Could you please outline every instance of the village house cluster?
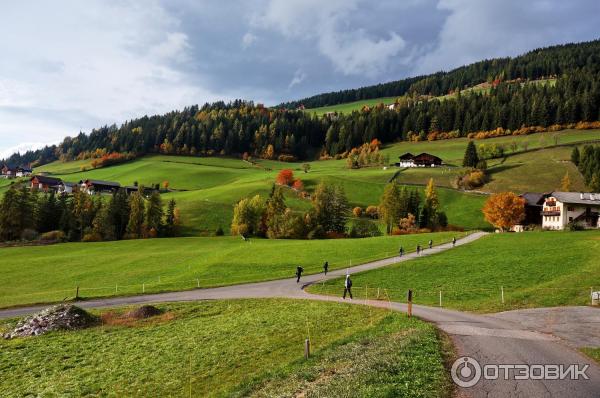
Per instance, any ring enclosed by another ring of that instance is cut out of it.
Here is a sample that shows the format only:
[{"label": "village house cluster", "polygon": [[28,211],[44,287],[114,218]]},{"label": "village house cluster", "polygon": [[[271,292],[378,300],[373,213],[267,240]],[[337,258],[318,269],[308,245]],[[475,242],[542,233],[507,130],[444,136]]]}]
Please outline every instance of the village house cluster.
[{"label": "village house cluster", "polygon": [[30,176],[32,173],[32,169],[23,166],[17,167],[12,167],[5,164],[1,170],[0,178],[9,179]]},{"label": "village house cluster", "polygon": [[31,190],[46,192],[54,192],[58,194],[71,194],[74,192],[84,192],[90,195],[99,194],[111,194],[122,188],[128,194],[139,191],[137,186],[122,186],[117,182],[97,180],[88,179],[79,181],[78,183],[66,182],[59,178],[41,175],[36,175],[31,177],[29,186]]},{"label": "village house cluster", "polygon": [[556,230],[562,230],[566,228],[571,224],[575,224],[583,228],[589,229],[600,228],[600,193],[570,192],[553,192],[549,193],[526,193],[520,196],[526,201],[525,207],[526,213],[524,224],[529,225],[541,225],[543,229]]}]

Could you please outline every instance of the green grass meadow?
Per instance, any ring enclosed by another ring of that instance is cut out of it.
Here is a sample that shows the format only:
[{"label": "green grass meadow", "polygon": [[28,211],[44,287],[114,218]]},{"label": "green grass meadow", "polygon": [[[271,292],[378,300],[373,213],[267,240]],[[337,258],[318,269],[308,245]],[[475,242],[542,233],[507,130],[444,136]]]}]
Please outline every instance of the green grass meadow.
[{"label": "green grass meadow", "polygon": [[[308,396],[347,396],[351,390],[353,396],[386,397],[394,396],[449,397],[452,389],[444,366],[446,351],[433,326],[387,310],[354,305],[296,300],[234,300],[160,305],[167,315],[123,325],[108,324],[78,331],[54,332],[41,336],[0,341],[0,389],[3,397],[41,396],[45,397],[148,396],[239,397],[292,396],[301,392]],[[308,361],[303,359],[304,339],[310,336],[312,356]],[[0,328],[7,328],[11,322],[2,321]]]},{"label": "green grass meadow", "polygon": [[[389,298],[394,301],[406,302],[407,289],[414,289],[414,303],[426,305],[439,305],[439,292],[442,291],[442,307],[479,312],[493,312],[523,308],[590,304],[590,290],[600,287],[600,263],[597,258],[600,247],[600,231],[576,232],[562,232],[554,231],[498,234],[491,234],[469,244],[438,254],[355,275],[353,280],[356,295],[374,297],[378,289],[382,298]],[[334,280],[309,288],[312,293],[339,294],[341,280]],[[503,287],[505,303],[501,302]]]},{"label": "green grass meadow", "polygon": [[279,240],[253,239],[245,243],[238,237],[191,238],[171,238],[90,243],[68,243],[45,246],[1,248],[2,260],[0,264],[0,307],[59,301],[75,296],[76,287],[80,285],[80,296],[85,298],[192,289],[198,287],[212,287],[293,277],[297,265],[302,266],[307,274],[322,272],[323,262],[328,261],[331,269],[337,269],[395,255],[401,245],[408,251],[413,251],[417,244],[425,245],[430,238],[437,242],[450,241],[453,236],[460,237],[462,233],[453,232],[355,239],[319,240]]}]

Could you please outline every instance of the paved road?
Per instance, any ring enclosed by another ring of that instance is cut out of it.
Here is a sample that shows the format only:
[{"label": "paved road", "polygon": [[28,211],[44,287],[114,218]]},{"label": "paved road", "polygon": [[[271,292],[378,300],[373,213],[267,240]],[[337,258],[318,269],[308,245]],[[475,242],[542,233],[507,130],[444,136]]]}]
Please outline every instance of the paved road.
[{"label": "paved road", "polygon": [[[586,372],[589,380],[569,381],[561,380],[515,380],[511,373],[507,381],[500,376],[500,380],[482,380],[473,387],[458,389],[459,396],[486,397],[600,397],[600,367],[572,348],[561,337],[561,333],[552,334],[534,322],[527,324],[522,322],[528,315],[512,317],[506,313],[498,315],[480,315],[439,308],[414,305],[413,312],[415,316],[434,323],[451,337],[460,356],[468,356],[477,360],[481,367],[491,364],[520,365],[553,365],[590,364]],[[342,302],[342,298],[309,294],[302,287],[324,280],[342,276],[348,271],[354,273],[382,267],[390,264],[415,258],[416,254],[412,253],[400,258],[391,258],[331,272],[325,278],[322,274],[303,277],[301,285],[290,279],[209,289],[129,297],[92,300],[80,303],[82,307],[90,308],[174,301],[192,301],[206,299],[284,297]],[[345,300],[354,304],[365,304],[380,307],[389,307],[398,311],[406,311],[406,304],[371,300]],[[36,310],[41,307],[0,310],[0,318],[22,315]],[[451,249],[451,244],[445,244],[423,252],[424,256]],[[458,241],[456,245],[462,245],[482,237],[484,233],[475,233]],[[561,312],[556,312],[555,317],[561,318]]]}]

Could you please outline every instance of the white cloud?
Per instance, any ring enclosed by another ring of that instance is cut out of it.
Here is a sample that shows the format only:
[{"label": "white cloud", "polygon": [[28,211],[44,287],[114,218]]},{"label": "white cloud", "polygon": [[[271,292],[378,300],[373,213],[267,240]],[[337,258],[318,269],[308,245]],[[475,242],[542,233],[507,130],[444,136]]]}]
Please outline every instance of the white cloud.
[{"label": "white cloud", "polygon": [[163,9],[157,1],[109,2],[91,0],[87,2],[72,1],[27,3],[14,3],[4,6],[0,18],[0,51],[3,60],[0,64],[0,113],[10,119],[9,124],[4,117],[0,127],[0,149],[14,145],[15,136],[21,141],[42,142],[55,142],[67,135],[77,134],[80,128],[87,131],[102,124],[119,123],[129,118],[168,111],[188,105],[218,99],[217,95],[195,84],[183,67],[188,60],[191,47],[187,34],[181,30],[180,22]]},{"label": "white cloud", "polygon": [[257,41],[258,37],[252,33],[250,32],[246,32],[242,38],[242,48],[246,49],[251,46],[251,45]]},{"label": "white cloud", "polygon": [[555,44],[581,40],[581,36],[591,38],[597,37],[597,32],[588,31],[593,25],[600,8],[598,3],[578,1],[570,2],[552,2],[545,0],[533,0],[525,3],[521,0],[483,1],[459,0],[440,0],[438,7],[441,11],[449,13],[440,32],[437,45],[415,63],[414,74],[428,73],[440,70],[447,70],[484,59],[520,54],[536,48]]},{"label": "white cloud", "polygon": [[252,23],[256,28],[275,29],[288,38],[295,40],[312,40],[316,41],[319,52],[330,60],[336,69],[345,75],[361,75],[374,76],[386,70],[392,58],[400,53],[406,46],[405,41],[396,32],[390,32],[385,37],[377,36],[363,28],[350,26],[346,21],[349,15],[357,9],[362,0],[331,0],[323,2],[319,0],[290,0],[286,1],[270,0],[264,11],[253,18]]},{"label": "white cloud", "polygon": [[[15,153],[24,153],[30,150],[36,150],[42,148],[49,143],[35,142],[25,142],[27,143],[22,143],[12,147],[10,147],[0,151],[0,159],[6,159]],[[16,165],[19,166],[21,165]]]},{"label": "white cloud", "polygon": [[306,79],[307,75],[307,74],[300,69],[298,69],[294,74],[294,75],[288,86],[288,89],[290,89],[294,86],[301,83]]}]

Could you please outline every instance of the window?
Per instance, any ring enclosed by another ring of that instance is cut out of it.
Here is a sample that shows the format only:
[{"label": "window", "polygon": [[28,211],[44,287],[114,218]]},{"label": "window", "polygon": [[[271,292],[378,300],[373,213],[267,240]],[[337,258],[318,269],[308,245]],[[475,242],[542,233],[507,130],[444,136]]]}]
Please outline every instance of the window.
[{"label": "window", "polygon": [[569,222],[572,222],[573,221],[573,217],[569,217]]},{"label": "window", "polygon": [[567,210],[571,212],[575,211],[575,208],[572,206],[568,206]]}]

